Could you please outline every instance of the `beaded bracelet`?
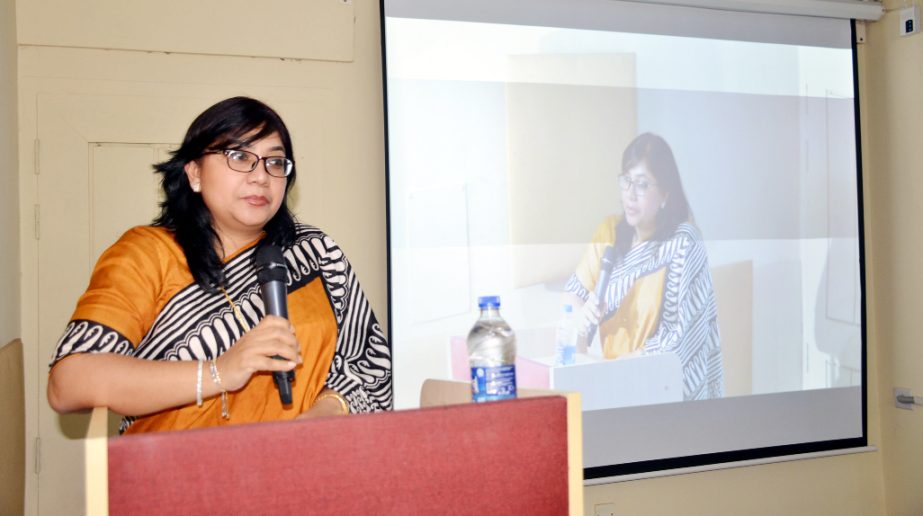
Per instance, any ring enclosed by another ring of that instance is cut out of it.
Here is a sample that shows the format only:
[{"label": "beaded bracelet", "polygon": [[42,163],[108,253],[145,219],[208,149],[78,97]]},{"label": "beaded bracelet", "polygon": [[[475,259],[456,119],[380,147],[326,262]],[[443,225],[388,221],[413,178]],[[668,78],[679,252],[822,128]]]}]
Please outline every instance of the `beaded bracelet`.
[{"label": "beaded bracelet", "polygon": [[227,391],[223,388],[215,359],[211,359],[209,363],[211,376],[213,381],[221,391],[221,414],[224,419],[229,420],[230,418],[227,397]]}]

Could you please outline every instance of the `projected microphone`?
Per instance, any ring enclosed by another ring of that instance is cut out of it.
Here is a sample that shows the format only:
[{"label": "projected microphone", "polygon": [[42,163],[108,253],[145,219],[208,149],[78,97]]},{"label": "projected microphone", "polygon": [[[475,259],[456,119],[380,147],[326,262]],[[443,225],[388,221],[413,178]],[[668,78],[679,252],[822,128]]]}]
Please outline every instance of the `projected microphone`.
[{"label": "projected microphone", "polygon": [[[603,296],[607,288],[609,280],[615,259],[615,251],[614,246],[610,245],[606,247],[600,262],[600,271],[594,292],[598,304],[602,305]],[[592,341],[598,328],[598,324],[587,331],[587,347]]]},{"label": "projected microphone", "polygon": [[[280,248],[272,244],[260,246],[256,253],[254,261],[266,314],[288,319],[286,282],[287,276],[287,268]],[[272,376],[279,391],[280,400],[284,406],[292,403],[292,395],[291,384],[294,380],[294,371],[275,371]],[[283,360],[281,356],[276,355],[271,358]]]}]

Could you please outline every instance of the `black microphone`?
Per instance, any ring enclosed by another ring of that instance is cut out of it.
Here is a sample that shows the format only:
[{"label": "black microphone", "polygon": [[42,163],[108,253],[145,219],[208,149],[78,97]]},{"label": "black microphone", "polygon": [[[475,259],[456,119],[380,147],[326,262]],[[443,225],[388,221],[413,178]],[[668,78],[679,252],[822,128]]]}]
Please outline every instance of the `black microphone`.
[{"label": "black microphone", "polygon": [[[606,246],[606,248],[600,262],[600,273],[594,291],[597,301],[601,308],[603,295],[607,289],[612,269],[614,265],[615,257],[615,249],[613,245]],[[587,347],[593,340],[599,324],[589,329],[587,333]],[[600,313],[600,318],[603,316]]]},{"label": "black microphone", "polygon": [[[273,244],[266,244],[259,247],[256,252],[254,262],[266,314],[288,319],[286,282],[287,280],[287,267],[280,248]],[[283,405],[288,405],[292,403],[292,395],[291,384],[294,380],[294,370],[286,372],[282,371],[273,371],[273,377],[279,392],[280,399]],[[275,355],[273,359],[284,360],[281,356]]]}]

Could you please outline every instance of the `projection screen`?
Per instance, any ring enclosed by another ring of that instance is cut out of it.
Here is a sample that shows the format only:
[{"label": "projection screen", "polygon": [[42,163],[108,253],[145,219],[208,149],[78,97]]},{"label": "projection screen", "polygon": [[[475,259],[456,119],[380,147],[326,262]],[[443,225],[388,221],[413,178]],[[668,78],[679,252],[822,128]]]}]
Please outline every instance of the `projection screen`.
[{"label": "projection screen", "polygon": [[[860,164],[853,28],[851,20],[736,12],[606,0],[514,1],[386,0],[382,1],[388,173],[390,327],[397,408],[415,407],[424,378],[467,379],[464,339],[478,315],[477,296],[499,294],[502,313],[517,334],[519,386],[582,391],[585,477],[589,480],[657,470],[865,446],[865,319]],[[567,303],[583,318],[588,295],[599,283],[599,251],[608,244],[623,249],[599,304],[603,321],[574,364],[555,364],[555,328]],[[672,227],[664,220],[682,197],[685,209]],[[672,159],[673,177],[659,169]]]}]

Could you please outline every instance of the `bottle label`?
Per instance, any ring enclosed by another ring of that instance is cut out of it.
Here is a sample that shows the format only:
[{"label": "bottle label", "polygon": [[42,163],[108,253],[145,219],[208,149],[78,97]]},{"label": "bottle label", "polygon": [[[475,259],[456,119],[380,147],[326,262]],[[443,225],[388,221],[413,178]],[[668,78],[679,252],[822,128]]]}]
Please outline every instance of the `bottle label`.
[{"label": "bottle label", "polygon": [[513,364],[499,366],[483,367],[471,367],[472,401],[477,402],[482,402],[516,398],[516,387],[515,368]]}]

